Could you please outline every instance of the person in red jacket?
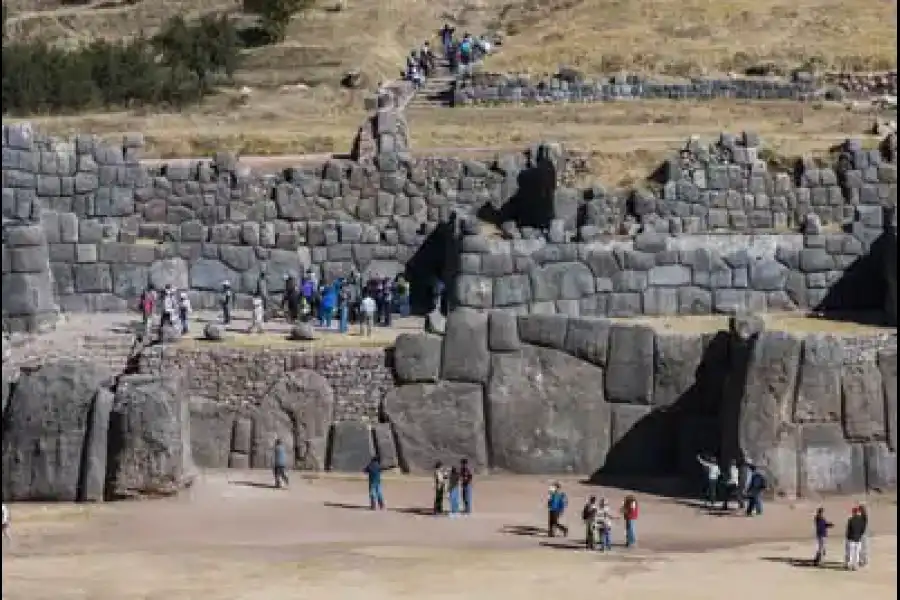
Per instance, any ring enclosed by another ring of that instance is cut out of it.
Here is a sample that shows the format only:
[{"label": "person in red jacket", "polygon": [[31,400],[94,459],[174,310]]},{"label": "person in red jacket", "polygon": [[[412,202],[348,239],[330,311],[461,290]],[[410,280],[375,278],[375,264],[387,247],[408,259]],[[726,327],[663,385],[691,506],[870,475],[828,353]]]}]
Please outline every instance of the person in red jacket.
[{"label": "person in red jacket", "polygon": [[635,523],[639,514],[639,509],[637,499],[632,495],[627,495],[624,499],[622,509],[622,513],[625,526],[626,549],[634,546],[636,542]]}]

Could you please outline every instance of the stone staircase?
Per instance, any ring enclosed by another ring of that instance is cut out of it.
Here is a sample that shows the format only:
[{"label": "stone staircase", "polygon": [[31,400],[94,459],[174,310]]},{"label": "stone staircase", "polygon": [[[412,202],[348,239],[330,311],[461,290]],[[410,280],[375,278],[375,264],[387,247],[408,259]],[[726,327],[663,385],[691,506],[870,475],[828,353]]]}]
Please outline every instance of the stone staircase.
[{"label": "stone staircase", "polygon": [[453,85],[457,77],[449,71],[449,62],[444,57],[436,59],[436,74],[426,79],[423,86],[407,104],[407,108],[442,108],[452,105]]}]

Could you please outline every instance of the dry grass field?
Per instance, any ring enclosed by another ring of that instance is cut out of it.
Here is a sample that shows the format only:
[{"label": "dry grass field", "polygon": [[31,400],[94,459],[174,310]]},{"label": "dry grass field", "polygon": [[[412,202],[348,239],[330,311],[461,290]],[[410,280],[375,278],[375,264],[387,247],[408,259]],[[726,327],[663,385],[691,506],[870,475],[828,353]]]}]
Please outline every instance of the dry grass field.
[{"label": "dry grass field", "polygon": [[[227,149],[247,156],[346,152],[363,117],[364,90],[339,90],[338,81],[347,70],[362,70],[369,90],[379,80],[396,76],[407,50],[433,34],[446,18],[462,29],[503,32],[504,43],[498,55],[488,58],[486,69],[500,71],[554,72],[560,65],[574,65],[589,73],[633,70],[673,75],[726,72],[753,64],[772,63],[785,70],[807,62],[831,69],[896,68],[896,1],[778,0],[629,0],[449,0],[440,4],[425,0],[319,0],[315,8],[293,20],[285,43],[247,51],[234,89],[226,89],[198,106],[175,113],[141,110],[74,116],[42,116],[30,119],[50,133],[64,135],[77,131],[116,137],[128,131],[141,131],[146,135],[148,157],[208,156],[214,150]],[[560,140],[592,154],[592,167],[602,181],[611,184],[636,180],[691,134],[714,134],[721,130],[756,129],[774,152],[789,154],[820,152],[846,135],[861,136],[872,124],[873,116],[851,113],[838,106],[800,106],[790,103],[715,102],[711,103],[636,102],[598,105],[411,110],[409,115],[414,148],[423,153],[440,149],[516,149],[542,139]],[[232,0],[139,0],[131,4],[115,0],[63,7],[58,0],[10,0],[12,38],[43,38],[70,46],[97,37],[110,39],[151,32],[173,14],[198,15],[212,10],[236,11],[240,4]],[[236,89],[244,85],[254,88],[248,102],[242,102]]]}]

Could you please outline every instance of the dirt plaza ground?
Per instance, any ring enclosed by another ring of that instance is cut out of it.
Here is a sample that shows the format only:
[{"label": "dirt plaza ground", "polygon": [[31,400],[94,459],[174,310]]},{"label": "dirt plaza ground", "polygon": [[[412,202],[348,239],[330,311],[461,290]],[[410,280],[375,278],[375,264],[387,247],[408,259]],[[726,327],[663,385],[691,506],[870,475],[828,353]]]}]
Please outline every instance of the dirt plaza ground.
[{"label": "dirt plaza ground", "polygon": [[488,475],[476,481],[475,514],[461,519],[433,518],[422,510],[430,504],[431,488],[428,478],[389,475],[384,482],[388,511],[373,514],[366,508],[365,483],[361,477],[302,476],[295,472],[290,490],[271,490],[266,471],[204,473],[190,491],[174,499],[91,506],[12,505],[15,542],[3,549],[3,597],[12,600],[272,600],[493,599],[501,595],[519,600],[553,597],[577,599],[602,595],[624,600],[664,597],[675,600],[742,599],[887,599],[896,597],[896,500],[892,497],[870,497],[873,562],[867,569],[853,573],[840,570],[842,524],[854,498],[831,499],[823,502],[837,526],[829,547],[829,564],[817,570],[802,563],[812,555],[811,520],[817,502],[783,500],[767,504],[762,518],[710,514],[690,501],[641,496],[638,549],[617,548],[608,556],[580,549],[579,507],[589,493],[602,494],[618,505],[624,492],[585,487],[573,479],[562,481],[570,496],[571,538],[546,538],[542,531],[547,478]]}]

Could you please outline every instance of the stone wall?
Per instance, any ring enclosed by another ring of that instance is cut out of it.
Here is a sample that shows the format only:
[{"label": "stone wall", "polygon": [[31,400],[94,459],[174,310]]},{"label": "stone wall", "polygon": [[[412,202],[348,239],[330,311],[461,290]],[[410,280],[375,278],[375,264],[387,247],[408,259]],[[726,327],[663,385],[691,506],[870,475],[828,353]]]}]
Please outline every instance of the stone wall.
[{"label": "stone wall", "polygon": [[[496,223],[507,240],[545,239],[553,243],[604,241],[613,235],[659,232],[673,237],[704,233],[781,233],[800,230],[813,218],[807,232],[843,228],[856,240],[830,241],[830,255],[865,254],[893,216],[896,199],[896,135],[889,136],[878,150],[866,150],[853,141],[841,145],[831,168],[800,160],[790,173],[769,170],[759,158],[760,141],[753,134],[723,135],[708,147],[692,139],[681,154],[664,164],[645,187],[632,190],[609,190],[598,184],[586,189],[536,185],[542,172],[536,158],[545,150],[559,179],[566,171],[567,155],[563,146],[548,144],[486,162],[448,158],[414,158],[385,132],[373,161],[331,160],[320,166],[289,169],[274,176],[248,172],[231,156],[219,155],[209,162],[148,168],[139,163],[141,136],[127,136],[120,147],[101,143],[87,135],[65,142],[42,137],[26,126],[3,126],[3,316],[13,329],[33,327],[57,311],[121,311],[131,307],[145,284],[172,284],[191,293],[194,307],[212,307],[223,280],[230,280],[244,304],[263,271],[273,293],[281,292],[285,275],[311,268],[328,278],[354,271],[388,277],[405,270],[423,303],[435,276],[449,282],[456,274],[458,233],[478,233],[478,220]],[[835,266],[816,266],[808,288],[822,289],[820,273],[830,272],[827,289],[846,265]],[[384,131],[406,131],[388,109]],[[595,288],[586,294],[631,291]],[[809,247],[826,243],[816,236]]]},{"label": "stone wall", "polygon": [[473,77],[456,79],[453,93],[453,106],[504,104],[582,103],[627,100],[681,100],[704,101],[719,99],[808,101],[825,99],[840,100],[846,97],[865,97],[877,94],[897,96],[897,72],[871,75],[847,74],[828,74],[820,78],[807,73],[799,73],[791,78],[773,77],[697,78],[678,80],[657,80],[643,75],[627,74],[590,78],[568,71],[554,77],[534,77],[527,75],[495,74],[477,74]]},{"label": "stone wall", "polygon": [[[841,233],[815,233],[779,235],[684,235],[675,237],[650,232],[627,238],[585,243],[548,243],[543,240],[488,240],[474,235],[462,238],[459,271],[453,290],[455,305],[480,309],[500,308],[518,313],[561,314],[580,316],[694,315],[748,310],[766,312],[799,310],[879,312],[887,296],[896,259],[896,247],[887,243],[888,236],[880,226],[859,229],[857,235]],[[873,221],[881,224],[880,207],[876,209]]]}]

